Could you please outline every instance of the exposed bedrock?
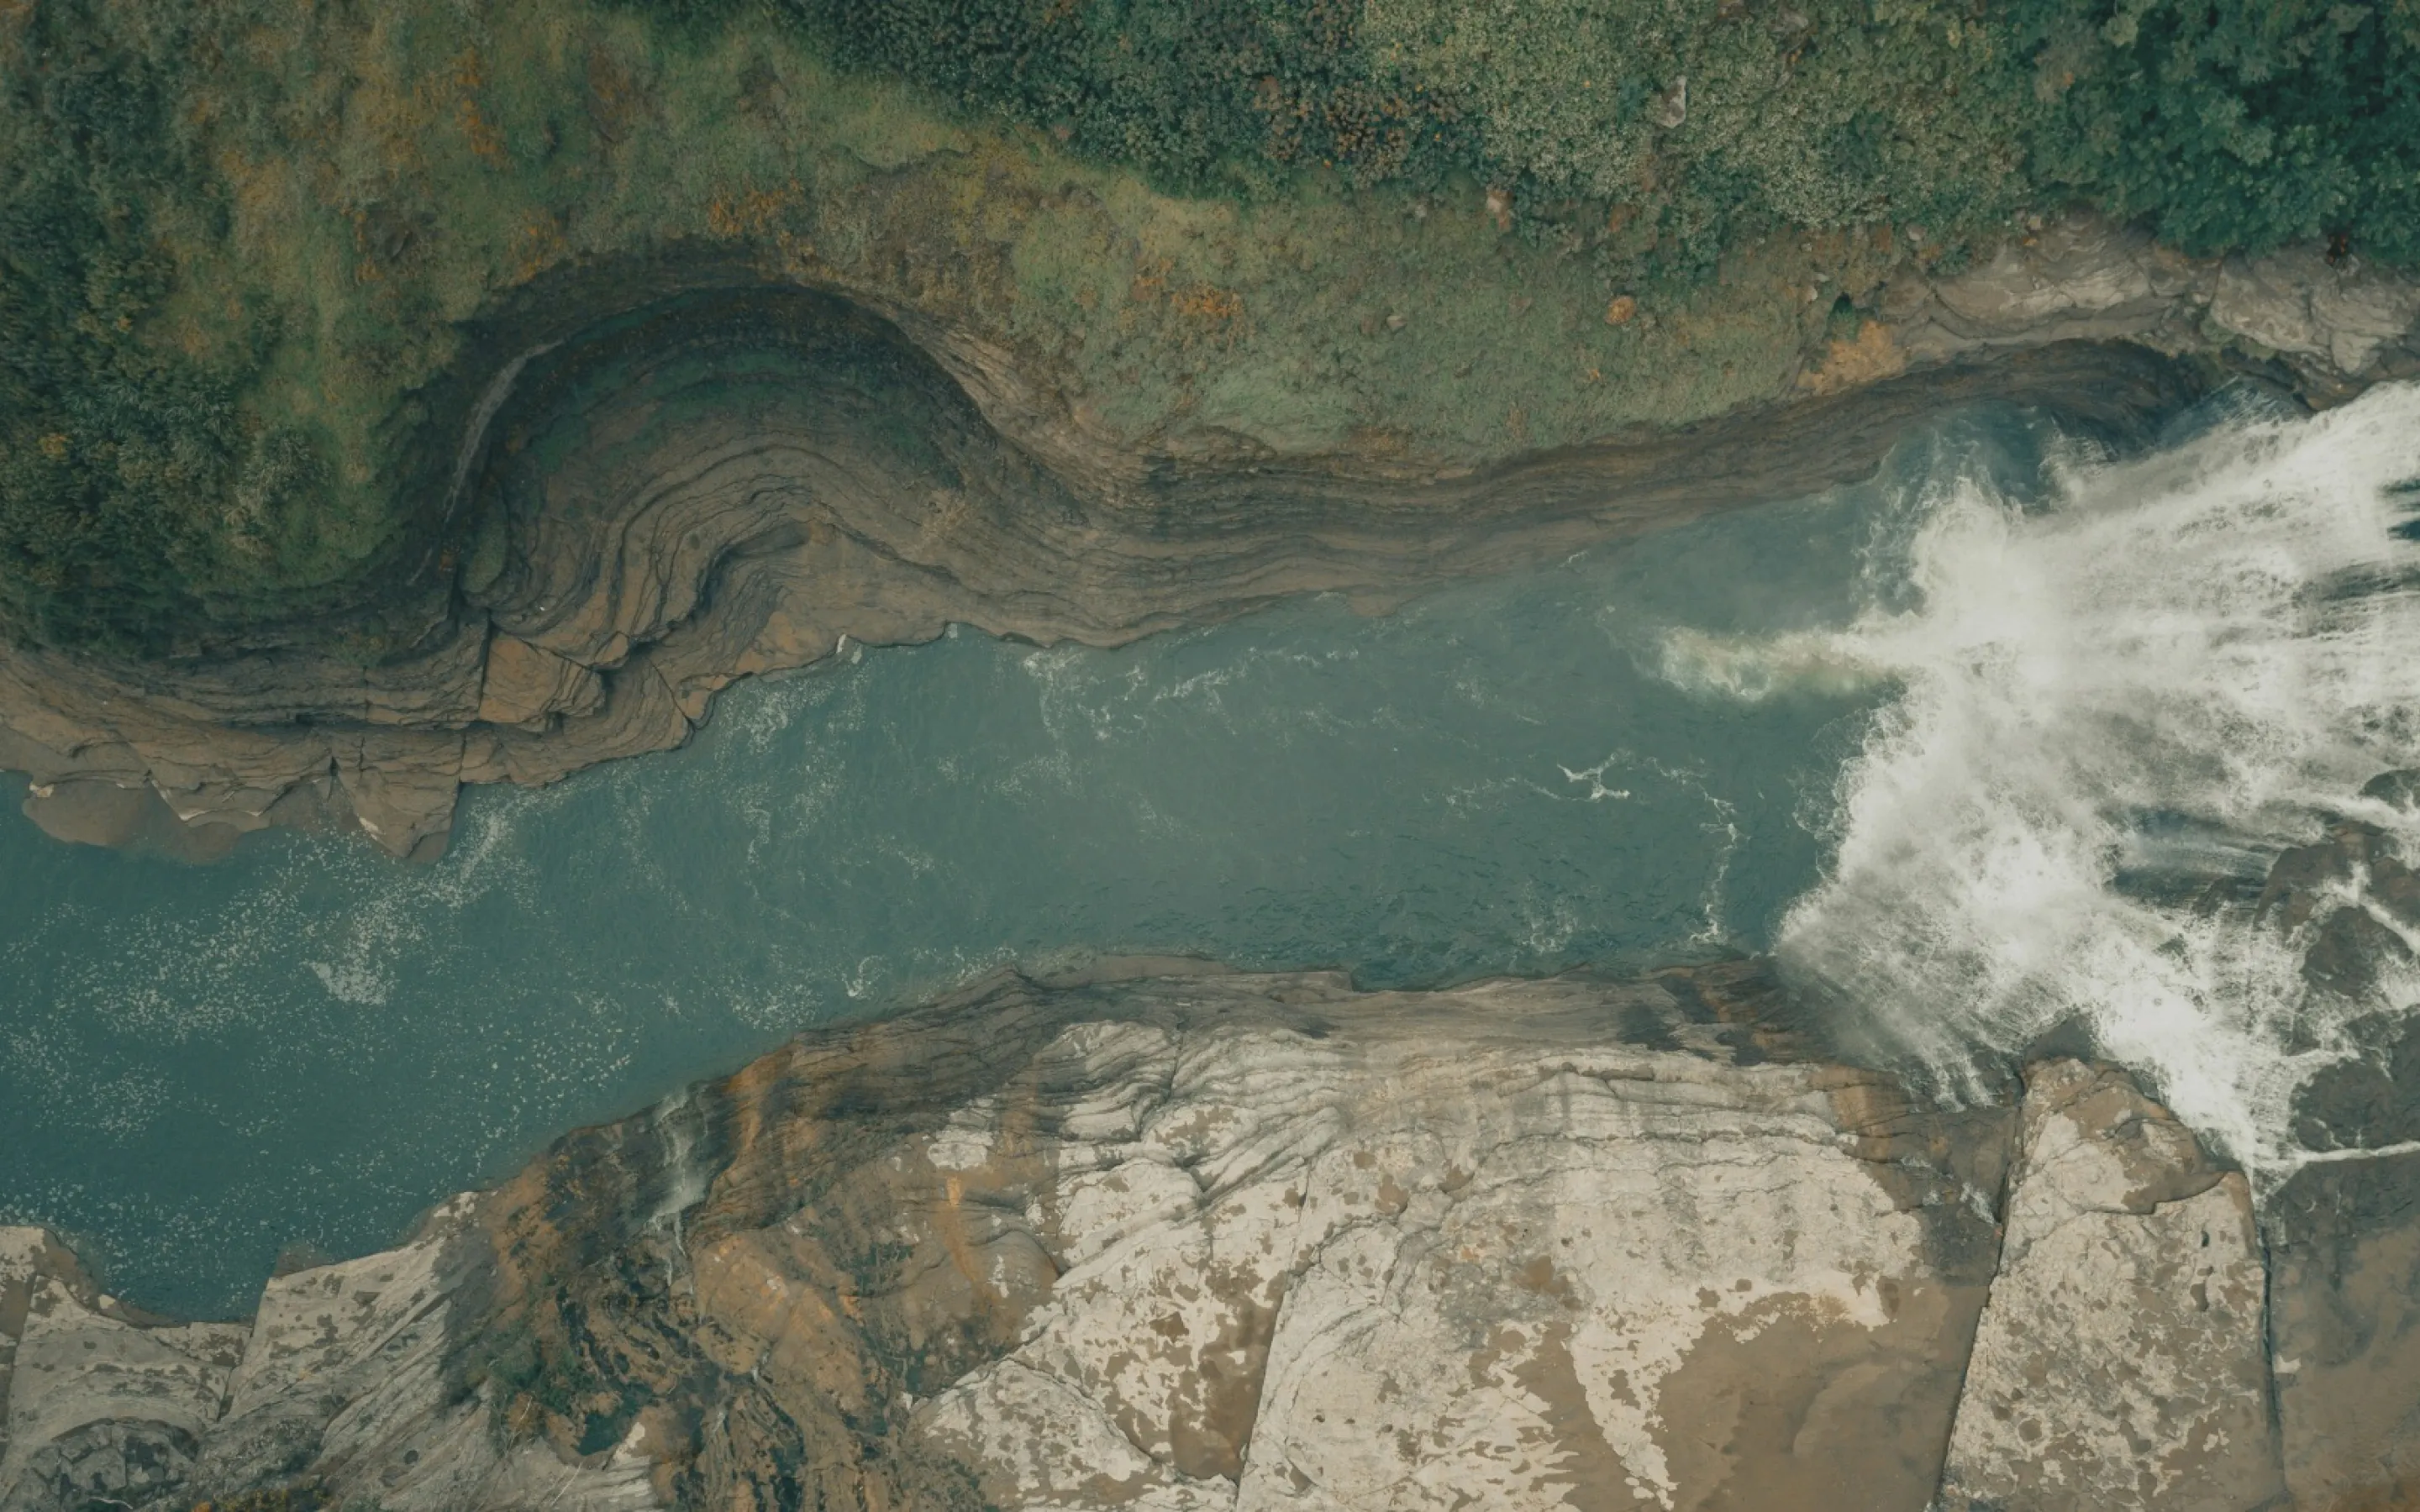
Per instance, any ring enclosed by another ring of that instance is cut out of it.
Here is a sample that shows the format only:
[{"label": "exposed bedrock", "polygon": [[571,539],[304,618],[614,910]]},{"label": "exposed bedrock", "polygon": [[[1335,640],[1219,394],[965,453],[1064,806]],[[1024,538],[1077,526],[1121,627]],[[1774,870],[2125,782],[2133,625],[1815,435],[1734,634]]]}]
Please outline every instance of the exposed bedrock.
[{"label": "exposed bedrock", "polygon": [[2213,1168],[2189,1132],[2117,1072],[2065,1059],[2030,1068],[1996,1275],[1966,1373],[1940,1503],[1946,1512],[2022,1506],[2069,1512],[2120,1506],[2169,1506],[2224,1512],[2276,1505],[2284,1484],[2269,1395],[2263,1262],[2249,1188],[2242,1173]]},{"label": "exposed bedrock", "polygon": [[29,774],[28,813],[60,838],[209,854],[264,825],[357,826],[396,855],[434,854],[462,782],[548,781],[597,761],[679,744],[735,677],[814,662],[841,641],[912,642],[955,620],[1007,636],[1104,644],[1320,590],[1381,607],[1451,577],[1497,570],[1720,508],[1786,498],[1866,475],[1908,427],[1954,406],[1990,398],[2038,406],[2122,442],[2226,371],[2258,371],[2316,403],[2420,370],[2420,285],[2303,248],[2254,262],[2193,261],[2122,229],[2083,218],[2048,226],[1953,279],[1904,270],[1865,296],[1858,332],[1813,354],[1782,393],[1718,418],[1522,456],[1456,456],[1383,424],[1315,455],[1171,412],[1144,432],[1114,431],[1057,361],[1016,347],[936,289],[843,279],[816,291],[722,253],[579,274],[524,316],[502,316],[430,406],[463,425],[427,471],[446,545],[377,618],[376,644],[420,626],[411,654],[365,664],[346,625],[288,626],[249,652],[153,665],[0,648],[0,767]]},{"label": "exposed bedrock", "polygon": [[503,1188],[442,1205],[403,1248],[274,1279],[251,1325],[163,1325],[109,1299],[39,1231],[0,1235],[0,1508],[287,1504],[405,1509],[734,1507],[1335,1509],[1624,1507],[1772,1509],[2388,1507],[2407,1487],[2420,1339],[2411,1301],[2420,1213],[2376,1205],[2269,1262],[2242,1181],[2119,1072],[2062,1059],[2032,1066],[2019,1107],[1950,1113],[1913,1101],[1891,1077],[1823,1061],[1770,1024],[1770,985],[1753,965],[1363,995],[1330,974],[1246,975],[1146,960],[1047,982],[1003,974],[886,1024],[817,1033],[630,1119],[570,1135]]},{"label": "exposed bedrock", "polygon": [[1951,406],[1990,397],[2040,406],[2122,440],[2193,395],[2187,371],[2133,344],[2063,344],[1993,351],[1709,424],[1474,469],[1371,447],[1351,456],[1281,457],[1241,437],[1188,435],[1183,450],[1107,446],[990,351],[816,294],[764,290],[680,297],[526,360],[475,449],[478,531],[445,554],[452,599],[410,657],[363,666],[334,635],[193,663],[142,665],[23,649],[0,650],[0,767],[29,774],[28,813],[55,836],[104,844],[147,841],[201,855],[269,824],[356,825],[398,856],[441,846],[461,782],[547,782],[597,761],[678,745],[734,678],[814,662],[841,643],[919,641],[954,621],[1032,640],[1106,644],[1322,590],[1379,608],[1449,578],[1506,568],[1715,509],[1800,495],[1868,474],[1909,426]]}]

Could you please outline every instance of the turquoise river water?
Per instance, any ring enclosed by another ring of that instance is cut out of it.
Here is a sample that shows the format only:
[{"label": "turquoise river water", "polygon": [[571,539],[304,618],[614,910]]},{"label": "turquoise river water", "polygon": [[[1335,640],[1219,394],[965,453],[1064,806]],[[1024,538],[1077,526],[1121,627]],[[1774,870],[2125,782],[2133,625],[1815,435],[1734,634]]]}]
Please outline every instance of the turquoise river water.
[{"label": "turquoise river water", "polygon": [[[2141,773],[2145,691],[2277,675],[2227,661],[2252,615],[2291,656],[2321,632],[2273,605],[2159,600],[2177,562],[2122,563],[2163,538],[2252,554],[2291,586],[2343,568],[2262,499],[2351,496],[2340,553],[2394,554],[2397,435],[2420,435],[2420,405],[2398,390],[2315,427],[2218,413],[2150,462],[2100,469],[2023,416],[1976,413],[1911,440],[1873,484],[1736,514],[1430,595],[1380,619],[1320,599],[1111,652],[1004,643],[969,631],[737,687],[688,749],[596,769],[548,792],[470,791],[446,857],[409,869],[348,838],[268,835],[207,868],[54,844],[22,822],[0,823],[0,1218],[61,1227],[135,1301],[188,1315],[241,1312],[285,1245],[351,1254],[392,1242],[431,1200],[504,1173],[566,1127],[628,1112],[808,1026],[881,1011],[991,966],[1085,950],[1199,953],[1250,967],[1342,966],[1365,984],[1414,984],[1768,949],[1844,990],[1937,1066],[2009,1048],[2061,1015],[2081,1015],[2248,1158],[2271,1148],[2293,1055],[2229,994],[2280,991],[2240,949],[2177,972],[2140,958],[2186,926],[2112,889],[2141,811],[2187,811],[2226,831],[2241,866],[2311,825],[2310,807],[2392,764],[2393,730],[2350,750],[2268,752],[2290,775],[2253,795]],[[2164,1021],[2125,1041],[2145,973],[2162,972]],[[2354,692],[2264,691],[2288,724]],[[2127,653],[2124,625],[2198,615],[2195,626]],[[2258,744],[2234,730],[2162,729],[2157,739]],[[2191,1063],[2164,1047],[2180,1029],[2221,1047]],[[2242,497],[2193,514],[2222,477]]]}]

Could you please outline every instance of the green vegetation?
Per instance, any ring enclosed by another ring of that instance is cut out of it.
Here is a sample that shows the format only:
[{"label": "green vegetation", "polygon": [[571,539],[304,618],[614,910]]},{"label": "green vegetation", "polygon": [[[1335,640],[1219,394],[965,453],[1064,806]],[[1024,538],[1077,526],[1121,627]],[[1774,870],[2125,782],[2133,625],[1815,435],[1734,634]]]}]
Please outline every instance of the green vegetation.
[{"label": "green vegetation", "polygon": [[209,230],[213,208],[194,191],[209,177],[167,129],[171,97],[163,56],[137,50],[96,24],[88,7],[46,4],[22,23],[6,79],[6,197],[0,200],[0,624],[41,640],[75,642],[142,640],[146,632],[220,609],[200,601],[210,590],[240,596],[272,524],[309,520],[320,479],[318,454],[299,434],[252,424],[235,402],[275,329],[267,318],[252,323],[240,348],[209,362],[144,340],[137,328],[176,291],[178,270],[163,241],[178,221]]},{"label": "green vegetation", "polygon": [[1196,193],[1233,188],[1272,190],[1281,181],[1272,173],[1316,163],[1342,166],[1359,181],[1400,180],[1430,188],[1474,163],[1477,144],[1452,102],[1404,77],[1362,45],[1358,0],[1110,0],[1107,3],[1032,3],[1029,0],[909,0],[894,5],[863,5],[845,0],[795,0],[767,9],[799,21],[843,68],[900,73],[950,95],[1047,131],[1086,155],[1131,164],[1163,186]]},{"label": "green vegetation", "polygon": [[2029,69],[2040,111],[2028,127],[2035,172],[2043,184],[2078,194],[2119,217],[2146,216],[2162,236],[2191,252],[2264,251],[2288,239],[2331,234],[2397,265],[2420,264],[2420,0],[2320,3],[2317,0],[2118,0],[2087,6],[2066,0],[2030,0],[2010,37]]},{"label": "green vegetation", "polygon": [[[1525,192],[1621,208],[1700,270],[1735,236],[1783,224],[1818,228],[1912,222],[1956,239],[1990,233],[2015,213],[2076,196],[2122,217],[2146,216],[2188,251],[2267,250],[2288,239],[2347,231],[2395,261],[2420,260],[2420,10],[2414,0],[2024,0],[1999,6],[1902,0],[923,0],[873,7],[838,0],[768,0],[752,12],[795,20],[845,66],[889,70],[1059,134],[1083,152],[1133,164],[1158,182],[1187,191],[1271,185],[1273,171],[1320,162],[1360,180],[1433,187],[1459,170]],[[658,0],[696,25],[701,0]]]},{"label": "green vegetation", "polygon": [[[1775,392],[1832,312],[1799,308],[1811,269],[1852,296],[1896,258],[1937,263],[2077,200],[2149,223],[2195,254],[2337,236],[2362,255],[2420,264],[2420,0],[0,0],[0,635],[160,656],[238,642],[287,622],[339,617],[365,657],[410,639],[380,609],[429,553],[439,384],[458,367],[467,322],[590,270],[712,255],[922,311],[1058,363],[1105,432],[1132,440],[1230,432],[1311,449],[1380,431],[1469,456],[1699,415]],[[1600,319],[1616,296],[1637,296],[1641,319]]]}]

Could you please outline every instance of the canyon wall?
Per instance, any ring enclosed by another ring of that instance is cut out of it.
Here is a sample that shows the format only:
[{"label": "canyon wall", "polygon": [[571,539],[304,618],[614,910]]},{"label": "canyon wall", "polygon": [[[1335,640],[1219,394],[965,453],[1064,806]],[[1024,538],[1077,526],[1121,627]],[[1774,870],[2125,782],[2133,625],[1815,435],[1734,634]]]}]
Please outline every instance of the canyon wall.
[{"label": "canyon wall", "polygon": [[644,1507],[1652,1508],[2342,1508],[2398,1505],[2420,1473],[2420,1228],[2410,1207],[2339,1207],[2334,1229],[2278,1252],[2263,1238],[2246,1184],[2119,1072],[2057,1057],[2032,1065],[2014,1105],[1944,1112],[1885,1075],[1827,1062],[1792,1029],[1761,967],[1739,962],[1620,980],[1493,981],[1435,993],[1357,993],[1332,974],[1235,975],[1190,963],[1141,960],[1047,981],[1003,973],[891,1022],[818,1033],[628,1120],[573,1134],[501,1188],[442,1204],[402,1248],[277,1277],[250,1324],[167,1324],[106,1295],[47,1235],[20,1228],[0,1239],[0,1507],[640,1508]]},{"label": "canyon wall", "polygon": [[0,767],[29,774],[28,814],[59,838],[209,856],[268,825],[355,828],[398,856],[438,853],[462,783],[550,781],[599,760],[679,745],[735,678],[816,662],[843,643],[921,641],[954,622],[1027,640],[1109,644],[1302,594],[1332,591],[1375,609],[1452,578],[1501,570],[1711,511],[1799,496],[1868,475],[1911,426],[1962,404],[2031,405],[2121,447],[2230,373],[2324,404],[2419,366],[2420,285],[2299,251],[2251,263],[2192,260],[2098,222],[2055,224],[1953,279],[1905,269],[1864,294],[1879,315],[1815,353],[1777,393],[1718,414],[1524,454],[1417,443],[1380,429],[1305,451],[1231,428],[1121,430],[1098,420],[1066,376],[880,288],[765,281],[736,266],[665,275],[639,309],[500,345],[478,375],[449,507],[478,525],[431,566],[447,586],[406,653],[367,652],[334,631],[199,658],[150,663],[28,648],[0,648]]}]

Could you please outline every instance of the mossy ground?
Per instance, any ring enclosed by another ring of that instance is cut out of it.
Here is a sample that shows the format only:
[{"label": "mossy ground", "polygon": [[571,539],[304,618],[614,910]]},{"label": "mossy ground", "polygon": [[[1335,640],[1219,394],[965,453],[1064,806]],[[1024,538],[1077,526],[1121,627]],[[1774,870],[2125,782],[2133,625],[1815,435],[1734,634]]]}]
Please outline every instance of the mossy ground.
[{"label": "mossy ground", "polygon": [[[1984,23],[1955,5],[1584,6],[1224,4],[1177,15],[1142,1],[1035,9],[929,0],[914,13],[981,21],[1000,58],[1040,37],[1034,68],[970,71],[913,26],[872,36],[810,5],[625,7],[582,0],[11,0],[0,6],[0,159],[12,172],[0,225],[0,633],[157,654],[204,650],[283,621],[355,614],[428,561],[452,446],[445,395],[495,312],[558,285],[611,300],[615,267],[708,265],[827,286],[998,346],[1072,396],[1079,419],[1110,444],[1313,454],[1337,448],[1466,462],[1698,418],[1781,393],[1852,301],[1895,263],[1952,256],[2042,194],[2008,124],[2038,99],[2039,58],[2084,58],[2084,89],[2114,69],[2044,20]],[[2165,6],[2126,3],[2138,27],[2174,26]],[[2420,30],[2397,0],[2362,24]]]}]

